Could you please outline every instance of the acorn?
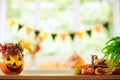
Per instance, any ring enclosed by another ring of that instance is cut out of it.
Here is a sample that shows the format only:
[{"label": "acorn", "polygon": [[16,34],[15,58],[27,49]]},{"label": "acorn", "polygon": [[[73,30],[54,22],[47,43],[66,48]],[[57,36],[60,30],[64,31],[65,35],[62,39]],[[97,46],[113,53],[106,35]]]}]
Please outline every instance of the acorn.
[{"label": "acorn", "polygon": [[113,71],[113,75],[120,75],[120,68],[116,68],[114,72]]},{"label": "acorn", "polygon": [[91,64],[87,64],[83,66],[81,70],[81,74],[86,75],[94,75],[95,74],[95,70]]},{"label": "acorn", "polygon": [[84,75],[88,75],[88,73],[86,69],[84,68],[81,69],[81,74]]},{"label": "acorn", "polygon": [[97,75],[104,75],[105,73],[105,71],[101,68],[96,68],[95,73]]},{"label": "acorn", "polygon": [[87,70],[87,74],[90,75],[94,75],[95,73],[95,69],[93,67],[89,67]]}]

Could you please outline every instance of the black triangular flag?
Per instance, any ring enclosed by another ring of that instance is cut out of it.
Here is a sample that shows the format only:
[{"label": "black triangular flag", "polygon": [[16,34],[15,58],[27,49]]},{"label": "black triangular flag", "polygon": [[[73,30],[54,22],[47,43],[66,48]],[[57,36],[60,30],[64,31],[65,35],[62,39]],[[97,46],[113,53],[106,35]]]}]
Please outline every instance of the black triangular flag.
[{"label": "black triangular flag", "polygon": [[92,32],[91,30],[88,30],[86,31],[89,36],[91,36]]},{"label": "black triangular flag", "polygon": [[18,31],[24,26],[20,24],[18,26]]},{"label": "black triangular flag", "polygon": [[58,34],[52,34],[53,41],[54,39],[55,41],[55,39],[57,35]]},{"label": "black triangular flag", "polygon": [[108,30],[109,28],[109,24],[110,23],[106,22],[102,24],[104,25],[103,26]]},{"label": "black triangular flag", "polygon": [[35,30],[35,36],[38,36],[40,32],[41,31]]},{"label": "black triangular flag", "polygon": [[74,33],[71,33],[70,36],[72,40],[74,39],[75,35]]}]

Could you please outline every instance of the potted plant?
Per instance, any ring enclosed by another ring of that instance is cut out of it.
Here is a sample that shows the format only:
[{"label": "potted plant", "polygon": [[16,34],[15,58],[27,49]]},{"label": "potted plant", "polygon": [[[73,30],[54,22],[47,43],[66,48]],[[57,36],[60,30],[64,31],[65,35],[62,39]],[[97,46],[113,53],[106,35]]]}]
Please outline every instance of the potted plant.
[{"label": "potted plant", "polygon": [[120,37],[118,36],[116,37],[115,37],[107,41],[107,44],[106,42],[104,49],[103,47],[102,51],[104,54],[104,55],[103,59],[108,60],[109,60],[108,65],[110,67],[116,67],[120,66]]}]

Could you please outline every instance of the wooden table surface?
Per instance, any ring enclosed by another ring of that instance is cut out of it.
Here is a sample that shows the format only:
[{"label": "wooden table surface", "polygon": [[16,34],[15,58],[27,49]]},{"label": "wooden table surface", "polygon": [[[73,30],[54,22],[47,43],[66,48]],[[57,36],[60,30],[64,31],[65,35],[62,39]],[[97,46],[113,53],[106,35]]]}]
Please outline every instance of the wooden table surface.
[{"label": "wooden table surface", "polygon": [[0,79],[2,80],[6,79],[4,80],[8,79],[13,80],[11,79],[24,80],[37,80],[35,79],[42,80],[120,80],[120,75],[106,75],[102,76],[92,75],[93,76],[89,75],[47,75],[49,74],[45,75],[34,75],[25,74],[21,75],[0,75]]},{"label": "wooden table surface", "polygon": [[96,75],[74,75],[74,70],[24,70],[24,72],[19,75],[6,75],[1,72],[0,73],[0,80],[9,80],[7,79],[12,80],[14,79],[15,80],[37,80],[35,79],[40,80],[120,80],[120,75],[104,75],[100,76]]}]

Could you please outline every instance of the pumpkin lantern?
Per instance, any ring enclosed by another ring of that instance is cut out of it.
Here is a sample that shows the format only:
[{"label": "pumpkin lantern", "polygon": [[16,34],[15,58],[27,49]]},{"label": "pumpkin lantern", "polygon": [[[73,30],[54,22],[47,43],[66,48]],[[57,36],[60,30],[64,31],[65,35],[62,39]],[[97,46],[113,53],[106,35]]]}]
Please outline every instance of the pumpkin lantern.
[{"label": "pumpkin lantern", "polygon": [[24,57],[22,53],[23,51],[22,47],[19,43],[17,44],[11,43],[7,43],[3,45],[1,43],[0,46],[0,52],[2,53],[0,63],[0,67],[2,72],[6,74],[19,74],[23,71],[24,65]]}]

